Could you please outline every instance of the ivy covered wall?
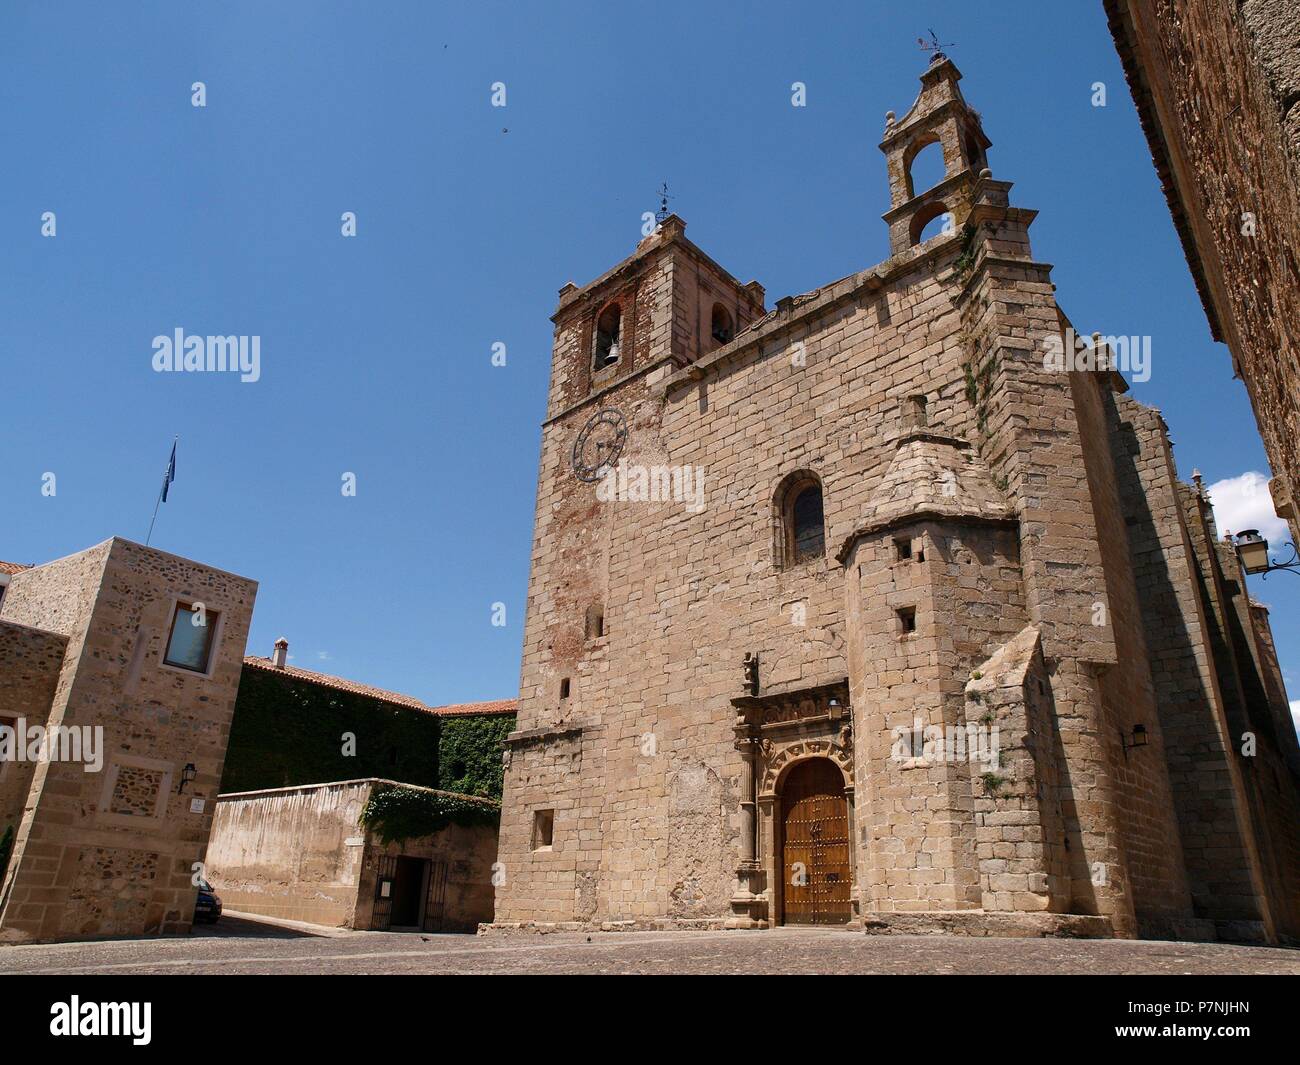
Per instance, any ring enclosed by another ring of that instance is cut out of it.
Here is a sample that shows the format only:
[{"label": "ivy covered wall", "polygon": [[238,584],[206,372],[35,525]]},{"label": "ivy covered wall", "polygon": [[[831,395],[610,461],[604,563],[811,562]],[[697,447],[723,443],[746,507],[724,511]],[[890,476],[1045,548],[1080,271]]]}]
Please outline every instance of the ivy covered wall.
[{"label": "ivy covered wall", "polygon": [[[442,718],[414,709],[397,707],[368,696],[329,688],[287,675],[247,666],[243,668],[220,791],[226,793],[373,777],[496,799],[501,799],[504,738],[514,728],[515,714]],[[344,754],[345,733],[354,734],[353,754]]]},{"label": "ivy covered wall", "polygon": [[[372,697],[341,691],[245,665],[237,697],[221,788],[224,793],[371,777],[378,777],[437,788],[438,758],[438,719],[433,715],[393,706]],[[356,735],[355,754],[344,755],[344,733]]]},{"label": "ivy covered wall", "polygon": [[439,749],[439,787],[452,792],[501,800],[504,769],[502,759],[505,738],[515,728],[516,714],[449,717],[441,719],[441,735]]}]

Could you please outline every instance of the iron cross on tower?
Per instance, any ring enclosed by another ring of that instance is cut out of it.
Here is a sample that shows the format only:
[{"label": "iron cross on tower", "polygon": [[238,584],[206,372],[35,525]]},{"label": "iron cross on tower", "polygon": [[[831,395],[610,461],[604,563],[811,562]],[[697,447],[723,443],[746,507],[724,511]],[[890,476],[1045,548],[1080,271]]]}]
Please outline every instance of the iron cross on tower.
[{"label": "iron cross on tower", "polygon": [[665,181],[659,191],[660,201],[660,206],[656,214],[656,221],[661,224],[669,216],[668,203],[669,199],[673,198],[668,195],[668,186]]}]

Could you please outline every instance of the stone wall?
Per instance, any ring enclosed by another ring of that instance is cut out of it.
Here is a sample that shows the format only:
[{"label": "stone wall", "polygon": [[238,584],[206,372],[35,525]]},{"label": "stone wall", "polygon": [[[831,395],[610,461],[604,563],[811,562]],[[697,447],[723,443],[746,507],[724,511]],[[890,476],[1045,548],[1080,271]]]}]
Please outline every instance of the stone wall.
[{"label": "stone wall", "polygon": [[[1128,389],[1118,374],[1075,374],[1072,381],[1083,434],[1084,450],[1106,579],[1108,611],[1091,619],[1111,629],[1118,651],[1115,664],[1100,673],[1099,687],[1115,731],[1105,738],[1114,772],[1124,861],[1132,887],[1139,934],[1152,937],[1207,936],[1213,933],[1190,925],[1191,903],[1165,755],[1166,742],[1158,709],[1128,521],[1117,475],[1113,427],[1116,421],[1116,395]],[[1142,728],[1145,748],[1134,747],[1134,732]]]},{"label": "stone wall", "polygon": [[378,780],[368,779],[220,796],[217,803],[207,873],[225,908],[277,918],[340,927],[363,929],[372,928],[379,858],[398,855],[446,863],[442,931],[474,931],[479,923],[491,920],[493,908],[492,865],[496,858],[496,830],[492,826],[450,826],[429,837],[385,844],[357,822]]},{"label": "stone wall", "polygon": [[[0,931],[6,938],[47,939],[185,931],[190,925],[196,893],[192,870],[204,859],[256,587],[251,581],[118,538],[84,552],[13,575],[0,612],[1,619],[65,635],[68,643],[49,718],[50,725],[103,730],[103,766],[97,773],[77,761],[42,762],[36,766],[5,884],[0,892]],[[209,672],[202,674],[165,665],[163,659],[177,602],[203,603],[213,629]],[[193,780],[183,780],[186,765],[194,766]]]},{"label": "stone wall", "polygon": [[1246,384],[1271,465],[1282,484],[1276,495],[1279,511],[1297,529],[1300,468],[1300,208],[1300,4],[1295,0],[1104,0],[1110,24],[1164,189],[1215,338],[1229,344],[1235,370]]},{"label": "stone wall", "polygon": [[1202,579],[1184,515],[1185,488],[1177,482],[1170,443],[1160,413],[1124,397],[1119,403],[1113,428],[1113,448],[1139,595],[1168,768],[1194,915],[1231,926],[1261,921],[1262,875],[1244,812],[1245,795],[1236,758],[1203,600]]},{"label": "stone wall", "polygon": [[[502,830],[502,860],[521,888],[498,891],[498,920],[574,920],[579,911],[613,921],[661,918],[695,888],[674,871],[698,863],[713,869],[736,865],[738,819],[727,813],[711,836],[674,854],[672,781],[708,768],[733,810],[741,762],[732,742],[730,699],[742,693],[741,661],[747,652],[759,654],[765,689],[794,688],[845,679],[842,572],[832,553],[792,568],[779,565],[773,503],[786,476],[802,467],[822,478],[828,546],[845,541],[891,455],[869,444],[897,422],[906,396],[927,392],[936,420],[971,424],[962,396],[956,317],[927,265],[883,288],[874,278],[854,277],[773,318],[759,341],[724,347],[716,372],[694,384],[683,376],[665,393],[663,365],[600,400],[622,410],[631,430],[623,456],[635,464],[671,463],[704,469],[708,505],[698,514],[677,503],[597,503],[593,486],[576,481],[568,465],[575,435],[596,405],[565,412],[544,427],[532,582],[521,679],[520,730],[548,729],[559,735],[527,737],[511,755]],[[730,885],[706,874],[693,911],[725,915]],[[540,854],[529,846],[534,810],[555,808],[555,848]],[[583,614],[592,601],[603,604],[606,635],[584,641]],[[556,367],[567,364],[573,344],[562,320],[557,324]],[[560,701],[559,681],[568,676],[571,695]],[[807,365],[793,372],[795,352]]]},{"label": "stone wall", "polygon": [[[67,641],[66,636],[7,622],[0,623],[0,724],[16,728],[21,719],[28,726],[45,726],[63,665]],[[0,760],[0,838],[10,827],[16,832],[36,764],[25,760],[25,752],[15,750],[13,760]]]},{"label": "stone wall", "polygon": [[294,788],[226,794],[217,799],[207,858],[207,876],[226,909],[330,926],[352,927],[357,905],[357,891],[366,836],[357,821],[374,785],[369,781],[350,781],[337,784],[317,784]]}]

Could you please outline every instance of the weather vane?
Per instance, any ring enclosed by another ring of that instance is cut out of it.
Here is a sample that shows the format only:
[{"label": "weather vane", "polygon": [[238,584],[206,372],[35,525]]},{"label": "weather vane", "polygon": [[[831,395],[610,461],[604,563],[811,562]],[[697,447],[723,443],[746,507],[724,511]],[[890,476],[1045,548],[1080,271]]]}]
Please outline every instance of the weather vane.
[{"label": "weather vane", "polygon": [[669,214],[668,206],[668,202],[671,198],[668,193],[668,186],[665,181],[659,191],[660,199],[660,207],[656,214],[656,221],[661,224],[665,221]]},{"label": "weather vane", "polygon": [[919,47],[924,51],[931,53],[930,63],[934,63],[947,58],[942,49],[953,46],[954,42],[941,45],[935,32],[929,29],[930,39],[928,43],[924,37],[918,37],[917,42]]}]

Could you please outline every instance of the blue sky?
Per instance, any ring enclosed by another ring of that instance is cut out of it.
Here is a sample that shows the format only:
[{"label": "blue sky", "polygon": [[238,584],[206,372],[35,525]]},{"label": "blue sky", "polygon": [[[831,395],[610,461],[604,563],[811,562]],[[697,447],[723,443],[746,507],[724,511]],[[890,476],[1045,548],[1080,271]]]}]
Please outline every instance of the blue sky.
[{"label": "blue sky", "polygon": [[[884,158],[877,148],[887,110],[906,111],[926,62],[915,39],[933,25],[964,74],[963,91],[983,117],[994,176],[1016,182],[1012,202],[1041,211],[1032,233],[1037,258],[1054,264],[1059,301],[1081,331],[1153,337],[1153,374],[1133,394],[1165,411],[1183,476],[1198,466],[1208,483],[1268,470],[1244,389],[1210,334],[1170,220],[1098,0],[983,5],[822,3],[278,3],[8,3],[0,14],[0,355],[5,381],[0,558],[38,563],[116,535],[143,540],[173,436],[180,435],[177,478],[152,543],[260,581],[250,651],[264,655],[285,634],[294,662],[446,703],[516,693],[540,435],[557,289],[589,281],[629,253],[665,179],[694,242],[742,279],[763,282],[771,302],[886,259]],[[261,378],[153,372],[152,338],[176,330],[261,337]],[[1254,591],[1271,606],[1284,666],[1300,695],[1300,616],[1280,574]],[[357,237],[340,235],[342,212],[357,213]],[[791,107],[792,82],[807,84],[807,107]],[[506,108],[491,107],[492,83],[506,83]],[[193,82],[205,82],[206,107],[191,106]],[[493,603],[506,603],[506,627],[491,626]],[[506,344],[507,366],[491,366],[493,343]],[[355,498],[340,493],[343,473],[357,474]],[[45,211],[56,213],[57,236],[40,234]],[[1092,106],[1094,82],[1106,84],[1107,106]],[[56,474],[57,495],[41,494],[44,473]]]}]

